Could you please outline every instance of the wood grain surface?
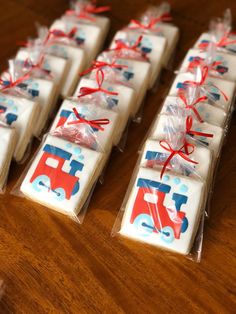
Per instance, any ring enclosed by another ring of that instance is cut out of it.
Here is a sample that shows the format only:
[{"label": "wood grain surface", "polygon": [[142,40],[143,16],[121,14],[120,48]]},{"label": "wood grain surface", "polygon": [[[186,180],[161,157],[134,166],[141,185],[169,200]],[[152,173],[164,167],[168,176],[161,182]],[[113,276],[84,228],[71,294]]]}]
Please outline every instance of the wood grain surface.
[{"label": "wood grain surface", "polygon": [[[233,117],[226,144],[223,149],[211,206],[211,217],[205,227],[202,263],[198,264],[181,257],[160,251],[155,248],[121,238],[111,238],[110,233],[127,188],[137,157],[137,151],[155,114],[167,93],[174,76],[171,71],[164,71],[157,92],[148,94],[145,105],[142,124],[131,124],[128,135],[127,146],[124,153],[113,151],[105,176],[105,184],[97,186],[83,224],[79,225],[67,218],[27,200],[9,194],[26,165],[12,165],[7,193],[0,197],[0,277],[5,280],[6,288],[0,306],[0,313],[163,313],[236,313],[236,269],[235,248],[236,229],[235,225],[236,207],[236,116]],[[12,57],[17,49],[16,43],[36,34],[35,21],[47,26],[67,8],[69,2],[65,0],[0,0],[0,65],[1,71],[6,68],[8,58]],[[220,16],[225,8],[230,7],[236,19],[236,1],[177,0],[171,1],[175,24],[179,26],[181,31],[181,38],[175,58],[174,66],[177,66],[200,33],[207,29],[209,17]],[[111,2],[113,9],[110,15],[112,22],[108,40],[132,18],[136,17],[151,3],[160,3],[156,1],[135,0],[100,1],[103,5]],[[38,142],[34,141],[34,148],[38,147]]]}]

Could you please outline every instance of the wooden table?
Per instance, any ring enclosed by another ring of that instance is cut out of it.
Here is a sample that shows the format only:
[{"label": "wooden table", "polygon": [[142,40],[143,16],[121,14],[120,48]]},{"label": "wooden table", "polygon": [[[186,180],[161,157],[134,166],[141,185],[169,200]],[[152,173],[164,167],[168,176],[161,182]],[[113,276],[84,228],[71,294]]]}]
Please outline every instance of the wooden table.
[{"label": "wooden table", "polygon": [[[97,185],[83,225],[78,225],[67,218],[29,201],[10,195],[11,190],[25,166],[12,165],[7,192],[0,200],[0,277],[5,280],[6,290],[1,303],[0,312],[5,313],[232,313],[236,311],[236,275],[235,244],[236,230],[235,226],[236,188],[236,119],[234,115],[229,132],[227,142],[223,150],[213,197],[211,217],[205,227],[202,264],[194,263],[183,257],[165,253],[155,248],[118,238],[111,238],[110,233],[127,188],[137,157],[137,151],[148,129],[149,125],[167,93],[174,74],[165,70],[162,77],[157,93],[149,93],[145,105],[142,124],[131,124],[129,131],[127,145],[124,153],[113,152],[105,176],[105,184]],[[1,70],[5,69],[7,59],[15,54],[17,49],[16,42],[35,35],[35,22],[48,25],[66,9],[68,4],[66,0],[9,0],[1,1],[0,16],[0,52]],[[225,8],[230,7],[236,17],[236,1],[203,1],[176,0],[172,1],[174,21],[180,27],[181,37],[175,60],[175,68],[201,32],[207,29],[210,16],[220,16]],[[112,23],[109,40],[117,30],[145,9],[148,3],[158,3],[158,1],[130,0],[113,0],[105,3],[112,2],[113,9],[111,13]]]}]

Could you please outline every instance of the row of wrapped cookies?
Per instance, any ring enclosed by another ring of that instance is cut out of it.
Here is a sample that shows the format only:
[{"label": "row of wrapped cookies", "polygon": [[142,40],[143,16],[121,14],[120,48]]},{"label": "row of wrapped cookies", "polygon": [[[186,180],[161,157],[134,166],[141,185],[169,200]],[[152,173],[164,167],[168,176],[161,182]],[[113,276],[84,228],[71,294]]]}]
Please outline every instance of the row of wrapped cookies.
[{"label": "row of wrapped cookies", "polygon": [[[111,151],[114,146],[121,147],[120,143],[130,121],[136,117],[150,84],[151,68],[152,70],[151,59],[148,55],[151,51],[145,52],[141,43],[145,36],[166,40],[160,32],[154,35],[142,34],[140,29],[140,33],[133,30],[131,41],[136,41],[136,35],[140,38],[136,47],[129,47],[130,42],[125,38],[115,38],[112,42],[121,46],[113,50],[112,43],[109,49],[100,54],[97,59],[92,62],[88,68],[81,73],[81,79],[75,89],[73,96],[64,100],[56,116],[48,134],[44,139],[20,186],[20,193],[48,207],[66,214],[82,222],[87,203],[86,201],[91,195],[92,191],[108,160]],[[162,5],[157,11],[154,7],[146,12],[153,12],[149,19],[154,19],[155,13],[155,27],[162,27],[162,19],[163,11],[170,8]],[[158,49],[158,42],[152,41],[154,51]],[[164,66],[160,57],[158,61],[160,69]],[[175,43],[171,42],[171,50],[174,50]],[[161,57],[164,58],[164,49]],[[159,75],[156,70],[155,77]]]},{"label": "row of wrapped cookies", "polygon": [[[167,96],[146,138],[123,204],[113,229],[113,234],[117,234],[171,251],[190,256],[197,261],[201,260],[202,236],[205,215],[209,215],[207,202],[212,190],[217,166],[223,143],[228,128],[228,124],[234,108],[236,80],[229,73],[234,73],[233,64],[236,60],[236,56],[225,47],[222,52],[222,47],[213,39],[209,44],[189,50],[175,78]],[[228,37],[230,29],[229,22],[229,12],[227,11],[223,19],[211,20],[211,33],[221,28],[223,36],[227,36],[226,42],[232,43]],[[218,61],[219,54],[226,65],[226,60],[231,60],[228,70],[224,72],[219,69],[222,61]],[[204,53],[206,58],[197,58]]]},{"label": "row of wrapped cookies", "polygon": [[[109,19],[106,17],[97,17],[96,13],[107,11],[109,7],[98,7],[93,3],[85,1],[74,1],[71,5],[71,10],[66,11],[60,20],[65,21],[72,21],[74,26],[73,31],[67,34],[56,27],[56,22],[48,29],[45,27],[39,27],[38,34],[38,38],[29,40],[23,44],[24,48],[20,48],[14,59],[9,61],[9,66],[7,70],[2,73],[0,83],[0,100],[1,142],[4,152],[2,155],[2,162],[0,166],[0,175],[1,179],[0,188],[1,192],[6,182],[8,170],[13,157],[16,162],[24,162],[31,141],[34,137],[40,137],[47,126],[47,123],[52,115],[59,96],[68,96],[72,94],[79,80],[79,73],[86,68],[86,66],[94,56],[98,54],[103,44],[109,28]],[[83,33],[83,36],[78,34]]]}]

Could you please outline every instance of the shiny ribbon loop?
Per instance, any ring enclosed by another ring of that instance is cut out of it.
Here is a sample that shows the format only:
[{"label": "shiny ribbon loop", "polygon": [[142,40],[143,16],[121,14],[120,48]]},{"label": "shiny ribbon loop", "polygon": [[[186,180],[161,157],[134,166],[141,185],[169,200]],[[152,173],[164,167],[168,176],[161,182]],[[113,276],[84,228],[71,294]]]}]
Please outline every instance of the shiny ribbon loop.
[{"label": "shiny ribbon loop", "polygon": [[91,120],[87,120],[81,117],[79,113],[77,112],[76,108],[73,108],[73,111],[77,119],[78,120],[74,121],[68,122],[68,125],[80,124],[81,123],[87,124],[93,128],[97,129],[101,131],[104,131],[104,128],[100,125],[107,125],[111,122],[110,121],[109,119],[101,119]]},{"label": "shiny ribbon loop", "polygon": [[201,136],[211,138],[213,138],[214,135],[212,134],[192,130],[193,120],[192,116],[188,116],[186,119],[186,134],[193,135]]},{"label": "shiny ribbon loop", "polygon": [[180,99],[182,100],[184,104],[186,109],[188,109],[192,110],[199,121],[199,122],[203,122],[203,120],[200,115],[195,106],[199,103],[203,102],[207,100],[207,96],[203,96],[196,99],[192,104],[188,104],[187,100],[185,96],[181,91],[179,94]]},{"label": "shiny ribbon loop", "polygon": [[[186,156],[194,152],[194,145],[186,142],[180,149],[176,150],[174,150],[166,140],[161,140],[159,143],[161,147],[170,153],[169,157],[167,158],[163,166],[160,177],[161,177],[162,180],[162,177],[167,167],[172,159],[175,155],[179,155],[181,157],[185,160],[189,162],[194,164],[198,164],[199,163],[189,158],[190,157]],[[183,149],[186,151],[188,152],[187,153],[182,151]],[[191,152],[187,150],[192,148]]]},{"label": "shiny ribbon loop", "polygon": [[93,61],[91,67],[84,71],[80,74],[82,76],[87,75],[87,74],[92,72],[94,70],[103,69],[101,68],[108,67],[116,69],[128,68],[128,66],[124,65],[122,65],[115,63],[116,61],[111,62],[113,63],[109,63],[102,61]]},{"label": "shiny ribbon loop", "polygon": [[98,87],[96,88],[86,87],[82,87],[80,88],[80,92],[81,94],[77,97],[79,98],[92,94],[99,92],[105,93],[105,94],[117,96],[118,94],[117,92],[113,92],[102,88],[103,83],[105,78],[104,73],[100,68],[96,73],[96,80]]}]

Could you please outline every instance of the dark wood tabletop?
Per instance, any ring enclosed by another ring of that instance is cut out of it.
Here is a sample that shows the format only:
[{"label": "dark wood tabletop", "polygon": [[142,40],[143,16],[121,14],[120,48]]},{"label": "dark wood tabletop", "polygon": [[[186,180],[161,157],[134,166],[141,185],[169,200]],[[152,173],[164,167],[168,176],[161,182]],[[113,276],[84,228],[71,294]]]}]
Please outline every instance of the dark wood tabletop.
[{"label": "dark wood tabletop", "polygon": [[[96,187],[83,224],[79,225],[68,218],[30,201],[9,194],[26,165],[12,164],[7,191],[0,199],[0,278],[4,279],[6,288],[0,306],[0,313],[236,313],[236,269],[235,248],[236,228],[235,220],[236,212],[236,116],[233,117],[219,166],[211,207],[211,218],[205,225],[202,260],[200,264],[192,262],[184,257],[164,252],[152,247],[129,240],[109,236],[125,194],[138,156],[137,152],[152,120],[167,93],[174,75],[172,71],[163,71],[158,89],[155,93],[148,93],[141,124],[131,123],[125,153],[113,151],[106,171],[104,184]],[[17,50],[16,43],[36,34],[35,22],[48,25],[68,7],[68,0],[9,0],[0,2],[0,70],[6,69],[8,59],[13,56]],[[231,7],[233,15],[236,19],[236,1],[230,0],[221,1],[209,0],[176,0],[171,2],[175,24],[180,28],[181,36],[174,62],[175,69],[199,35],[207,28],[210,17],[221,16],[226,7]],[[111,24],[108,43],[117,30],[125,25],[131,18],[135,18],[151,3],[160,3],[160,1],[135,0],[112,0],[99,3],[112,3]],[[34,149],[38,146],[38,142],[34,141]]]}]

